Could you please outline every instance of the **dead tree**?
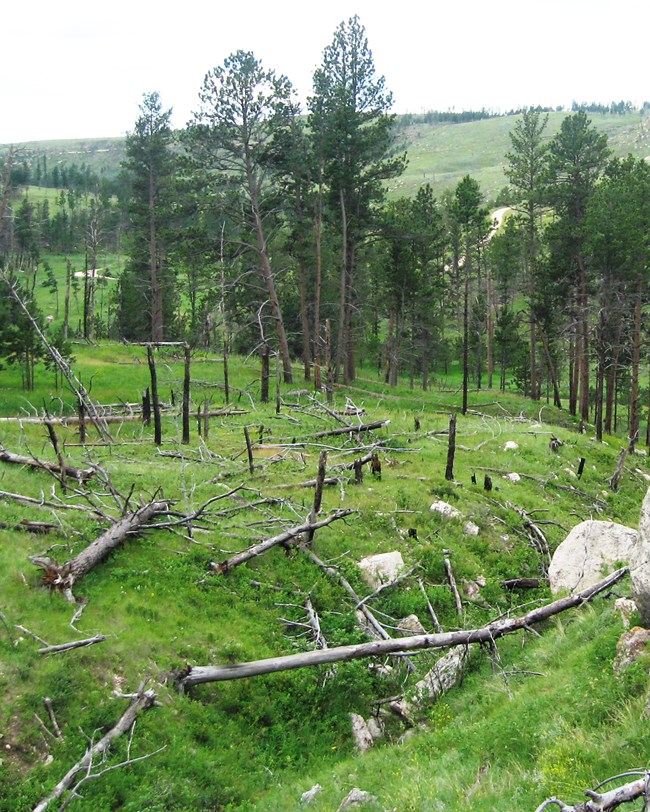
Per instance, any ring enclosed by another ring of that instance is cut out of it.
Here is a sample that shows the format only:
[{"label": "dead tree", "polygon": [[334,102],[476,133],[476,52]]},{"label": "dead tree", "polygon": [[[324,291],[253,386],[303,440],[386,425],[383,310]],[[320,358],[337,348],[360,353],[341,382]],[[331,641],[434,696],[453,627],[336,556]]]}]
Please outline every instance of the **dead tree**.
[{"label": "dead tree", "polygon": [[28,319],[39,339],[68,383],[75,395],[84,405],[84,409],[102,439],[108,442],[112,442],[113,438],[104,420],[98,412],[87,390],[73,372],[70,366],[55,346],[50,343],[25,304],[16,288],[14,280],[10,279],[0,267],[0,278],[7,284],[10,293]]},{"label": "dead tree", "polygon": [[433,634],[424,634],[401,638],[377,640],[370,642],[270,658],[263,660],[227,665],[190,667],[174,677],[179,690],[184,690],[203,683],[238,679],[306,667],[371,657],[380,657],[390,654],[436,649],[444,649],[473,644],[490,644],[504,635],[529,628],[561,612],[589,601],[598,594],[612,587],[628,572],[628,568],[622,568],[595,584],[580,592],[534,609],[518,617],[502,618],[477,629]]},{"label": "dead tree", "polygon": [[[157,705],[156,694],[151,690],[145,690],[142,684],[137,693],[131,697],[131,703],[115,725],[100,740],[89,747],[81,760],[76,763],[57,784],[50,794],[35,806],[33,812],[44,812],[51,802],[59,799],[67,792],[73,790],[77,776],[83,772],[89,773],[97,758],[105,759],[113,741],[120,736],[129,732],[133,727],[139,714]],[[127,763],[132,763],[140,759],[129,759]]]},{"label": "dead tree", "polygon": [[153,349],[153,345],[147,344],[147,356],[151,382],[151,401],[154,419],[154,441],[157,446],[161,446],[162,442],[161,416],[160,403],[158,395],[157,378]]},{"label": "dead tree", "polygon": [[108,557],[111,552],[123,544],[129,536],[139,533],[155,516],[168,511],[170,505],[165,501],[154,501],[123,517],[114,523],[110,528],[72,559],[61,565],[47,557],[36,556],[31,559],[34,564],[43,568],[43,583],[50,588],[62,591],[69,596],[75,583],[82,578],[96,566]]},{"label": "dead tree", "polygon": [[354,513],[349,509],[342,509],[315,523],[308,519],[304,523],[254,545],[222,562],[211,564],[212,570],[219,574],[225,574],[231,569],[252,559],[262,554],[275,546],[286,543],[307,532],[316,530]]},{"label": "dead tree", "polygon": [[[310,511],[309,520],[313,525],[316,521],[321,508],[323,489],[325,481],[326,468],[328,452],[325,450],[320,453],[316,482],[315,485],[314,500],[311,512]],[[316,531],[312,528],[305,535],[304,542],[309,545],[313,540]]]},{"label": "dead tree", "polygon": [[[613,778],[603,783],[609,783],[614,780],[627,776],[636,775],[640,777],[635,780],[603,794],[593,790],[586,790],[585,794],[591,799],[576,805],[567,805],[556,797],[548,798],[534,812],[541,812],[551,806],[557,806],[564,812],[603,812],[616,808],[622,804],[631,802],[640,798],[644,799],[643,809],[648,810],[650,802],[650,772],[632,771]],[[596,788],[600,788],[603,784]]]},{"label": "dead tree", "polygon": [[48,462],[10,452],[5,449],[0,447],[0,461],[38,469],[42,469],[57,475],[63,479],[70,478],[82,483],[93,477],[95,472],[92,468],[84,469],[65,464]]},{"label": "dead tree", "polygon": [[449,423],[449,435],[447,459],[445,478],[448,481],[453,481],[454,477],[453,469],[456,444],[455,445],[456,437],[456,415],[455,413],[451,415]]},{"label": "dead tree", "polygon": [[190,386],[191,382],[190,378],[191,364],[190,345],[186,342],[184,345],[184,375],[183,386],[182,409],[182,444],[190,444]]}]

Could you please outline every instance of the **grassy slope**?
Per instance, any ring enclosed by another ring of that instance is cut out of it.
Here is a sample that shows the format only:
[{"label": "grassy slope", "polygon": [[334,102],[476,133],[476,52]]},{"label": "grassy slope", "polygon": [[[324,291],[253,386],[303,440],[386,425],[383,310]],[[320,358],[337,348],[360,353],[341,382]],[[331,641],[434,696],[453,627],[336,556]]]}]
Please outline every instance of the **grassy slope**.
[{"label": "grassy slope", "polygon": [[[485,120],[460,124],[414,124],[398,131],[398,145],[408,153],[409,164],[403,176],[391,183],[390,191],[392,195],[413,195],[422,184],[430,183],[438,197],[447,189],[453,188],[464,175],[469,174],[478,179],[488,200],[492,200],[507,182],[503,169],[504,157],[510,148],[509,134],[516,121],[516,116],[504,116]],[[124,138],[101,139],[35,142],[23,146],[27,149],[46,153],[50,162],[86,164],[93,172],[115,174],[124,158]],[[622,116],[606,114],[588,114],[594,125],[608,135],[610,147],[615,155],[625,156],[629,153],[644,158],[650,155],[650,120],[636,111]],[[556,132],[567,113],[550,113],[547,134],[549,138]],[[0,156],[4,148],[0,144]]]},{"label": "grassy slope", "polygon": [[[507,182],[503,169],[504,157],[511,147],[509,133],[517,120],[514,115],[461,124],[415,124],[401,131],[399,137],[408,154],[409,164],[403,176],[391,184],[391,194],[413,195],[421,184],[430,183],[438,197],[445,189],[454,188],[463,175],[470,174],[478,180],[487,199],[491,201]],[[644,158],[650,154],[650,120],[637,112],[622,116],[590,113],[589,117],[597,128],[607,133],[610,147],[615,155],[625,156],[629,153]],[[550,137],[557,132],[566,113],[550,113],[546,134]]]},{"label": "grassy slope", "polygon": [[[206,499],[242,483],[246,497],[282,496],[283,502],[245,511],[238,500],[218,504],[233,510],[192,541],[160,531],[132,541],[78,585],[77,594],[90,600],[78,625],[81,635],[107,633],[106,643],[58,657],[40,659],[33,640],[0,627],[0,747],[0,811],[30,809],[83,753],[85,733],[112,725],[124,706],[110,695],[117,679],[130,691],[148,674],[164,703],[139,721],[133,755],[167,748],[152,760],[107,775],[83,788],[87,803],[95,810],[300,809],[300,794],[318,780],[325,790],[311,808],[331,811],[352,786],[360,786],[380,798],[370,809],[510,810],[532,808],[552,793],[570,802],[597,780],[648,760],[640,714],[647,685],[646,668],[615,681],[610,666],[621,627],[607,600],[551,623],[542,638],[500,642],[500,662],[493,674],[487,653],[477,652],[465,684],[423,713],[428,729],[393,747],[406,729],[391,721],[386,744],[363,757],[353,755],[348,713],[371,714],[372,701],[401,692],[405,674],[399,665],[387,680],[370,672],[365,661],[204,687],[183,698],[163,686],[165,674],[184,663],[233,662],[311,648],[277,620],[279,616],[300,620],[305,593],[310,592],[330,646],[362,640],[346,597],[301,555],[275,550],[223,578],[204,578],[208,563],[305,516],[312,496],[308,490],[277,491],[275,485],[313,477],[320,446],[312,444],[276,457],[269,445],[338,425],[321,411],[290,406],[299,399],[285,386],[283,414],[257,403],[249,414],[213,421],[207,444],[193,434],[190,448],[180,448],[178,421],[165,420],[163,451],[184,452],[185,461],[160,457],[140,423],[123,426],[116,447],[66,448],[72,461],[100,463],[120,490],[145,496],[160,488],[187,512]],[[480,625],[518,601],[500,587],[501,578],[539,573],[539,561],[508,501],[558,523],[544,525],[553,548],[578,519],[594,515],[635,525],[645,486],[646,459],[636,459],[617,494],[607,493],[607,480],[615,466],[619,443],[600,445],[574,431],[566,416],[512,396],[473,393],[476,414],[460,419],[455,485],[444,481],[446,438],[428,432],[443,431],[459,395],[445,391],[390,390],[369,376],[336,396],[340,407],[346,395],[365,408],[367,419],[390,418],[381,479],[326,490],[323,510],[347,505],[360,511],[353,519],[320,531],[314,545],[320,556],[335,560],[359,591],[366,594],[353,563],[364,555],[398,548],[423,581],[446,629],[458,625],[442,566],[442,548],[451,548],[457,578],[487,578],[484,596],[490,607],[466,602],[466,626]],[[0,530],[0,608],[10,627],[18,622],[53,643],[75,638],[69,624],[73,609],[61,598],[37,589],[38,576],[26,557],[56,544],[51,554],[61,561],[97,534],[96,522],[70,512],[62,516],[62,532],[47,538]],[[141,348],[110,346],[76,352],[83,375],[103,401],[137,400],[148,379]],[[427,626],[427,611],[415,580],[374,600],[373,606],[396,619],[415,611]],[[42,428],[0,424],[0,442],[10,449],[52,457]],[[4,466],[0,489],[35,495],[51,492],[52,479]],[[200,386],[221,381],[221,364],[209,358],[195,359],[195,401],[208,395],[220,406],[222,390]],[[50,695],[66,737],[65,743],[45,742],[33,718]],[[438,498],[447,499],[481,527],[478,538],[465,537],[460,521],[443,522],[427,509]],[[492,473],[497,488],[489,495],[469,480],[482,466],[536,477],[513,484]],[[243,453],[243,425],[266,438],[254,477],[249,475]],[[169,354],[160,358],[161,392],[179,388],[181,365]],[[237,362],[232,371],[234,386],[249,389],[257,402],[257,367]],[[14,413],[25,402],[1,373],[3,412]],[[330,465],[353,458],[354,445],[341,438],[330,442]],[[1,501],[0,520],[11,521],[44,513]],[[566,441],[558,456],[547,448],[551,431]],[[570,473],[583,455],[589,463],[580,483]],[[48,398],[48,381],[42,378],[32,402]],[[520,443],[515,453],[502,451],[507,438]],[[430,665],[431,655],[419,655],[421,673]],[[414,434],[414,414],[422,419],[421,433]],[[408,527],[417,527],[418,540],[406,537]],[[60,430],[61,438],[74,443],[74,433]],[[522,600],[548,597],[543,590]],[[505,681],[501,670],[518,672]],[[250,407],[245,396],[236,405]]]}]

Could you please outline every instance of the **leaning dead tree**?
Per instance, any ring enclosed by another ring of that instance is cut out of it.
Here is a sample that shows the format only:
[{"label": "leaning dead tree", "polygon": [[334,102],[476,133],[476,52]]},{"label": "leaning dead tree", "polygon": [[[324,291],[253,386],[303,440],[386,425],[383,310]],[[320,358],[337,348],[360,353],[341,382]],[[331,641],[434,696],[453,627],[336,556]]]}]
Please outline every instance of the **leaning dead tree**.
[{"label": "leaning dead tree", "polygon": [[54,345],[50,343],[33,317],[16,288],[15,281],[8,276],[0,266],[0,279],[6,283],[10,293],[28,319],[39,339],[68,383],[78,400],[102,439],[108,442],[112,442],[113,438],[103,418],[98,412],[88,392],[72,370],[70,366]]},{"label": "leaning dead tree", "polygon": [[555,797],[545,800],[534,812],[540,812],[552,806],[557,806],[564,812],[604,812],[641,798],[644,800],[643,810],[648,810],[650,806],[650,771],[632,771],[622,775],[616,776],[598,786],[597,790],[605,784],[621,778],[636,775],[640,777],[635,780],[604,793],[600,793],[595,790],[586,790],[585,794],[591,799],[576,805],[568,805]]},{"label": "leaning dead tree", "polygon": [[413,651],[450,648],[478,643],[492,645],[495,640],[507,634],[526,629],[561,612],[589,601],[596,595],[612,587],[628,572],[628,568],[621,568],[606,578],[574,595],[565,597],[515,618],[503,618],[478,629],[432,634],[424,634],[396,639],[384,639],[365,643],[282,656],[238,664],[189,667],[175,679],[180,691],[202,683],[238,679],[305,667]]},{"label": "leaning dead tree", "polygon": [[[130,705],[115,725],[98,741],[89,747],[81,760],[74,765],[57,784],[50,794],[35,806],[33,812],[44,812],[51,802],[58,800],[67,792],[71,792],[73,798],[75,789],[79,784],[76,779],[82,772],[88,775],[97,759],[104,760],[114,740],[120,736],[129,732],[133,727],[139,714],[157,705],[156,694],[151,690],[146,690],[143,683],[136,694],[129,696],[132,700]],[[122,766],[141,760],[141,758],[133,759],[129,758]]]},{"label": "leaning dead tree", "polygon": [[262,554],[273,547],[289,542],[305,533],[313,533],[318,529],[328,525],[353,513],[352,509],[341,509],[318,521],[314,522],[309,518],[302,524],[289,529],[277,535],[252,546],[241,552],[234,555],[220,563],[211,563],[212,570],[219,574],[224,574],[233,568],[250,560]]},{"label": "leaning dead tree", "polygon": [[35,565],[43,568],[43,583],[51,589],[59,590],[71,597],[71,591],[75,583],[83,577],[106,558],[115,549],[124,543],[128,537],[138,533],[156,516],[168,511],[169,503],[165,501],[153,501],[126,515],[119,519],[106,531],[85,548],[75,557],[63,564],[58,564],[48,557],[35,556],[30,559]]}]

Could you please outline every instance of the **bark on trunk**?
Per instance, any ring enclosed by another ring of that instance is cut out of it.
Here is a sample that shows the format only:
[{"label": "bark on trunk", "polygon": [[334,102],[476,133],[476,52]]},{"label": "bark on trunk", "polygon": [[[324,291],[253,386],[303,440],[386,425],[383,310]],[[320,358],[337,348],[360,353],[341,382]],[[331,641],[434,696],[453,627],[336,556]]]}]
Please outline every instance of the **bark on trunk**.
[{"label": "bark on trunk", "polygon": [[64,478],[71,478],[83,483],[90,479],[95,473],[93,469],[83,469],[73,466],[65,464],[47,462],[21,455],[15,454],[4,449],[0,448],[0,461],[4,462],[17,464],[38,469],[43,469],[58,475]]},{"label": "bark on trunk", "polygon": [[49,795],[35,806],[33,812],[43,812],[51,802],[57,800],[73,787],[77,775],[84,771],[88,772],[97,759],[102,760],[107,754],[114,739],[130,731],[140,713],[147,710],[156,705],[156,694],[152,691],[141,689],[135,696],[127,709],[113,728],[106,733],[98,742],[88,748],[83,758],[70,769]]},{"label": "bark on trunk", "polygon": [[169,506],[166,501],[154,501],[121,519],[79,553],[76,557],[61,565],[48,558],[35,557],[31,559],[33,563],[44,568],[43,583],[50,588],[65,591],[71,590],[75,583],[108,557],[111,552],[123,544],[129,536],[139,533],[156,515],[166,512]]},{"label": "bark on trunk", "polygon": [[262,554],[275,546],[288,542],[304,533],[316,530],[353,513],[352,509],[339,510],[327,517],[315,523],[308,520],[302,524],[252,546],[224,561],[219,563],[211,563],[212,570],[219,574],[225,574],[231,569],[252,559]]}]

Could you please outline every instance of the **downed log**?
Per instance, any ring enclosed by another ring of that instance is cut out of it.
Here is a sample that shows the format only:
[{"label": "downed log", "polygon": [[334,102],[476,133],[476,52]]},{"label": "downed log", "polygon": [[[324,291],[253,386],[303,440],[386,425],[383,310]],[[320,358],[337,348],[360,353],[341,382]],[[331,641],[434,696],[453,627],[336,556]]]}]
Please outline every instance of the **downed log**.
[{"label": "downed log", "polygon": [[62,797],[68,790],[72,789],[77,775],[83,771],[89,772],[96,757],[104,759],[109,750],[113,740],[130,731],[140,713],[158,704],[156,700],[156,694],[151,690],[144,690],[144,685],[142,685],[132,700],[130,705],[115,725],[97,742],[88,748],[82,759],[75,764],[57,784],[50,794],[35,806],[33,812],[44,812],[50,803]]},{"label": "downed log", "polygon": [[356,426],[347,426],[337,429],[333,429],[317,433],[311,436],[319,439],[325,437],[360,433],[379,429],[389,424],[391,420],[385,420],[381,421],[377,421],[367,424],[363,424]]},{"label": "downed log", "polygon": [[317,665],[404,652],[465,646],[475,643],[491,644],[495,640],[507,634],[528,628],[561,612],[584,603],[616,584],[628,572],[628,568],[621,568],[604,579],[574,595],[565,597],[514,618],[502,618],[480,628],[462,631],[418,635],[401,638],[375,641],[236,664],[189,667],[177,677],[177,687],[181,691],[202,683],[238,679]]},{"label": "downed log", "polygon": [[106,635],[97,635],[93,637],[80,640],[72,641],[63,644],[53,645],[48,645],[38,650],[38,653],[43,655],[48,654],[56,654],[83,647],[87,647],[106,640],[107,639]]},{"label": "downed log", "polygon": [[138,533],[156,515],[167,512],[169,505],[167,501],[154,501],[123,517],[72,559],[61,565],[46,557],[32,557],[30,561],[44,569],[43,583],[51,589],[70,591],[74,584],[100,563],[115,549],[124,543],[129,536]]},{"label": "downed log", "polygon": [[521,577],[517,578],[505,580],[501,583],[502,587],[509,590],[520,589],[536,589],[543,585],[548,585],[548,579],[533,578],[527,577]]},{"label": "downed log", "polygon": [[23,519],[16,523],[4,522],[5,521],[0,522],[0,529],[22,530],[28,532],[40,534],[44,534],[50,532],[55,531],[60,529],[60,525],[56,524]]},{"label": "downed log", "polygon": [[534,812],[540,812],[552,805],[556,805],[564,812],[603,812],[617,807],[624,803],[628,803],[643,797],[645,801],[643,809],[647,809],[650,798],[650,772],[640,773],[633,772],[628,774],[638,774],[643,777],[602,794],[591,790],[584,791],[591,800],[575,805],[568,805],[554,797],[547,799]]},{"label": "downed log", "polygon": [[92,468],[84,469],[69,465],[44,461],[29,457],[12,453],[3,448],[0,448],[0,461],[39,469],[43,469],[60,476],[73,478],[82,483],[93,477],[95,472]]},{"label": "downed log", "polygon": [[224,561],[219,563],[211,562],[211,569],[219,574],[224,574],[234,567],[262,554],[273,547],[287,542],[306,532],[314,531],[335,521],[354,513],[349,509],[342,509],[317,522],[312,522],[308,519],[302,524],[271,538],[254,545]]}]

